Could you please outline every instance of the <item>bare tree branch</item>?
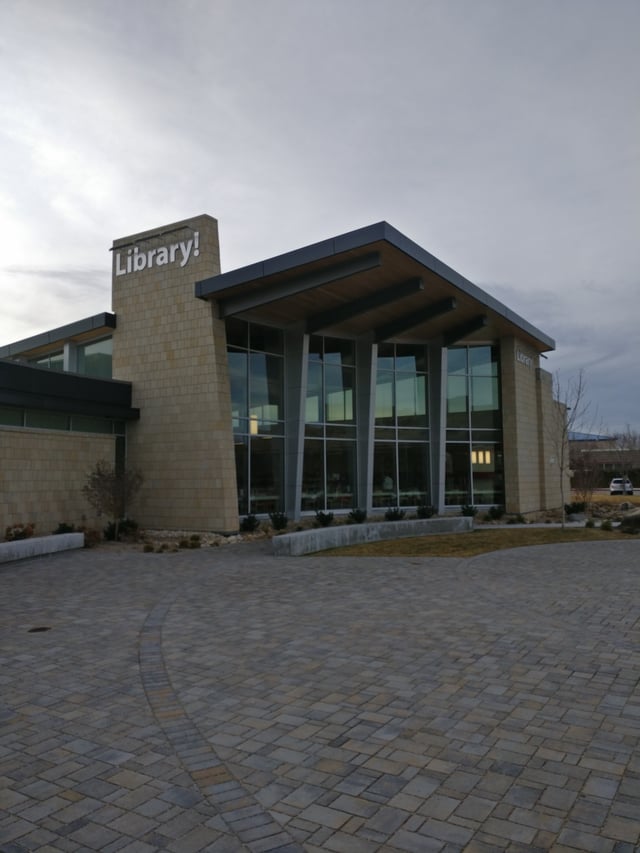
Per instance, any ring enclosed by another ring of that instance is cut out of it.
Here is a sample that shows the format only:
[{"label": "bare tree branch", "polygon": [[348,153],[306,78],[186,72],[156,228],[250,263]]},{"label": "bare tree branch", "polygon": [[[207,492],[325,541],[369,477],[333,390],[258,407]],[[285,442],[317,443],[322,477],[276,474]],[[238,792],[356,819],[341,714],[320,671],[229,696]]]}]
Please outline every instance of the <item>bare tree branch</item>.
[{"label": "bare tree branch", "polygon": [[566,494],[571,462],[569,443],[570,434],[577,431],[579,427],[584,427],[591,407],[590,403],[586,398],[586,382],[583,369],[576,375],[566,381],[561,380],[559,373],[555,373],[553,377],[553,394],[555,403],[548,433],[549,442],[554,452],[554,457],[559,477],[560,492],[562,507],[562,527],[566,522]]},{"label": "bare tree branch", "polygon": [[125,518],[127,506],[142,485],[143,479],[142,475],[139,471],[132,469],[120,469],[104,460],[99,460],[88,476],[82,491],[83,495],[89,503],[99,514],[103,513],[113,520],[115,528],[115,539],[118,539],[120,522]]}]

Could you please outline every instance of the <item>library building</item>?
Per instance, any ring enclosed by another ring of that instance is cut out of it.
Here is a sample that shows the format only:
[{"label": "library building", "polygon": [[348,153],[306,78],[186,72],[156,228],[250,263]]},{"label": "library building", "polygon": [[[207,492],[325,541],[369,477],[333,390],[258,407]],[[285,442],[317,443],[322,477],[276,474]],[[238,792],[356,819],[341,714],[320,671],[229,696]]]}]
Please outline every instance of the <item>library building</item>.
[{"label": "library building", "polygon": [[380,222],[223,273],[220,269],[217,221],[206,214],[112,241],[112,310],[0,346],[0,525],[35,522],[41,536],[61,523],[103,525],[81,494],[89,472],[101,460],[139,470],[144,482],[126,513],[144,528],[235,532],[244,516],[284,512],[292,520],[323,511],[338,515],[359,508],[373,516],[395,506],[410,512],[429,505],[441,514],[459,514],[462,507],[500,507],[529,517],[561,506],[554,426],[558,421],[550,374],[539,366],[545,353],[555,348],[552,339],[387,223]]}]

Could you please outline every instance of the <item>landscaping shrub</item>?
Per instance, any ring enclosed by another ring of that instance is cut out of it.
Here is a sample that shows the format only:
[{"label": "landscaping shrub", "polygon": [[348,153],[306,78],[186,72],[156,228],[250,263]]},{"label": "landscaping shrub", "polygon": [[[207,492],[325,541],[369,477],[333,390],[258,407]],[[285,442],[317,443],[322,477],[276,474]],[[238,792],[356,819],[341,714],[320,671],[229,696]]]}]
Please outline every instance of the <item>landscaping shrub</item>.
[{"label": "landscaping shrub", "polygon": [[316,510],[316,522],[319,526],[323,527],[327,527],[331,525],[334,520],[334,516],[333,512],[324,512],[320,510]]},{"label": "landscaping shrub", "polygon": [[354,507],[348,514],[348,519],[349,523],[358,524],[364,523],[367,519],[367,515],[366,510]]},{"label": "landscaping shrub", "polygon": [[70,525],[65,522],[61,522],[56,529],[52,531],[52,535],[57,535],[71,533],[75,532],[75,528],[74,525]]},{"label": "landscaping shrub", "polygon": [[5,541],[14,541],[23,540],[31,537],[34,535],[35,523],[31,522],[32,523],[25,524],[21,523],[9,526],[5,529]]},{"label": "landscaping shrub", "polygon": [[591,529],[595,527],[595,523],[593,519],[591,518],[590,518],[585,521],[585,528],[587,528]]},{"label": "landscaping shrub", "polygon": [[277,511],[269,513],[270,520],[274,530],[278,531],[286,529],[288,522],[288,518],[284,512]]},{"label": "landscaping shrub", "polygon": [[405,515],[405,511],[399,507],[388,507],[385,513],[385,520],[390,521],[396,521],[404,519]]},{"label": "landscaping shrub", "polygon": [[608,531],[610,531],[614,528],[610,519],[606,519],[602,521],[601,526],[601,530]]},{"label": "landscaping shrub", "polygon": [[259,528],[260,522],[254,514],[250,514],[241,520],[240,525],[240,531],[246,533],[250,533],[255,531]]},{"label": "landscaping shrub", "polygon": [[504,516],[505,512],[504,506],[493,506],[489,508],[488,513],[489,518],[496,521],[500,520]]},{"label": "landscaping shrub", "polygon": [[568,503],[564,506],[566,515],[580,514],[586,512],[586,502],[582,501],[573,501],[575,502]]},{"label": "landscaping shrub", "polygon": [[113,541],[118,540],[135,537],[139,526],[137,522],[131,519],[126,518],[119,522],[111,522],[104,528],[104,538],[109,541]]},{"label": "landscaping shrub", "polygon": [[461,515],[467,517],[475,517],[478,511],[476,507],[472,505],[463,505],[461,508]]},{"label": "landscaping shrub", "polygon": [[143,482],[142,474],[134,469],[122,469],[104,460],[100,460],[88,475],[87,480],[82,489],[83,495],[90,504],[99,514],[103,514],[112,519],[113,532],[107,535],[105,530],[106,538],[120,540],[120,527],[125,516],[126,508],[140,488]]},{"label": "landscaping shrub", "polygon": [[418,519],[428,519],[433,517],[436,513],[435,507],[431,505],[421,505],[417,507],[416,514]]},{"label": "landscaping shrub", "polygon": [[633,515],[622,519],[620,526],[621,531],[628,534],[636,534],[640,533],[640,515]]}]

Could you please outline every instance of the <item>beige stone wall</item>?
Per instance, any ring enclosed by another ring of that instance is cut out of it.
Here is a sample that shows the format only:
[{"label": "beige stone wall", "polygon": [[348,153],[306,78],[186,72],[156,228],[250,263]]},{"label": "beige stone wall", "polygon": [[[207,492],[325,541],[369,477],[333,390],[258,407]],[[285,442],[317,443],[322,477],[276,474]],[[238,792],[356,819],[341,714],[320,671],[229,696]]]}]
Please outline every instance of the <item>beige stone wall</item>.
[{"label": "beige stone wall", "polygon": [[538,365],[538,354],[514,338],[506,338],[501,341],[501,360],[502,382],[506,508],[507,512],[526,514],[540,509],[539,457],[539,437],[540,425],[536,381],[536,369]]},{"label": "beige stone wall", "polygon": [[115,436],[51,430],[25,429],[0,426],[0,540],[8,525],[36,522],[36,535],[49,535],[61,522],[103,529],[109,519],[98,518],[82,494],[82,490],[88,474],[98,460],[104,459],[113,464],[115,452]]},{"label": "beige stone wall", "polygon": [[[132,517],[147,527],[231,532],[238,529],[236,481],[224,322],[217,317],[211,304],[194,297],[195,283],[220,272],[217,221],[209,216],[202,216],[113,241],[113,310],[118,318],[113,337],[113,377],[133,382],[133,406],[141,408],[141,419],[127,428],[127,464],[140,469],[145,482],[132,509]],[[197,231],[199,235],[198,255],[192,243],[189,259],[181,266],[184,255],[182,247],[174,253],[174,260],[157,266],[161,251],[182,243],[185,250]],[[142,252],[155,251],[145,269],[117,276],[133,256],[134,245]]]},{"label": "beige stone wall", "polygon": [[[538,403],[542,419],[540,466],[542,501],[545,508],[553,509],[562,507],[561,476],[560,457],[562,440],[566,433],[562,426],[563,418],[566,418],[566,410],[553,398],[553,377],[548,371],[538,369]],[[569,448],[567,442],[562,450],[564,457],[564,473],[562,477],[565,503],[571,501],[569,469]]]},{"label": "beige stone wall", "polygon": [[553,399],[551,376],[539,367],[539,355],[524,343],[514,338],[506,338],[501,341],[501,358],[503,409],[503,428],[505,471],[506,512],[527,514],[561,507],[559,470],[554,450],[554,431],[558,426],[557,405]]}]

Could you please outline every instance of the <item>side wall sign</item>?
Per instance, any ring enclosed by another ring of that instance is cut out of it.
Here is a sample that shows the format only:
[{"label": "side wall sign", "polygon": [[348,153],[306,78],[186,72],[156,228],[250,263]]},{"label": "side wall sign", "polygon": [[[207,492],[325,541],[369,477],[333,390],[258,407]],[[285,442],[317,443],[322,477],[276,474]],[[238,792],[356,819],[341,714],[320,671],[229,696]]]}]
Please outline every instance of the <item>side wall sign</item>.
[{"label": "side wall sign", "polygon": [[171,264],[178,263],[180,267],[185,267],[191,258],[199,256],[199,232],[195,231],[192,238],[186,241],[176,242],[166,246],[152,248],[145,250],[135,246],[127,249],[126,253],[118,251],[115,254],[115,276],[123,276],[135,272],[140,272],[153,267],[159,267]]}]

